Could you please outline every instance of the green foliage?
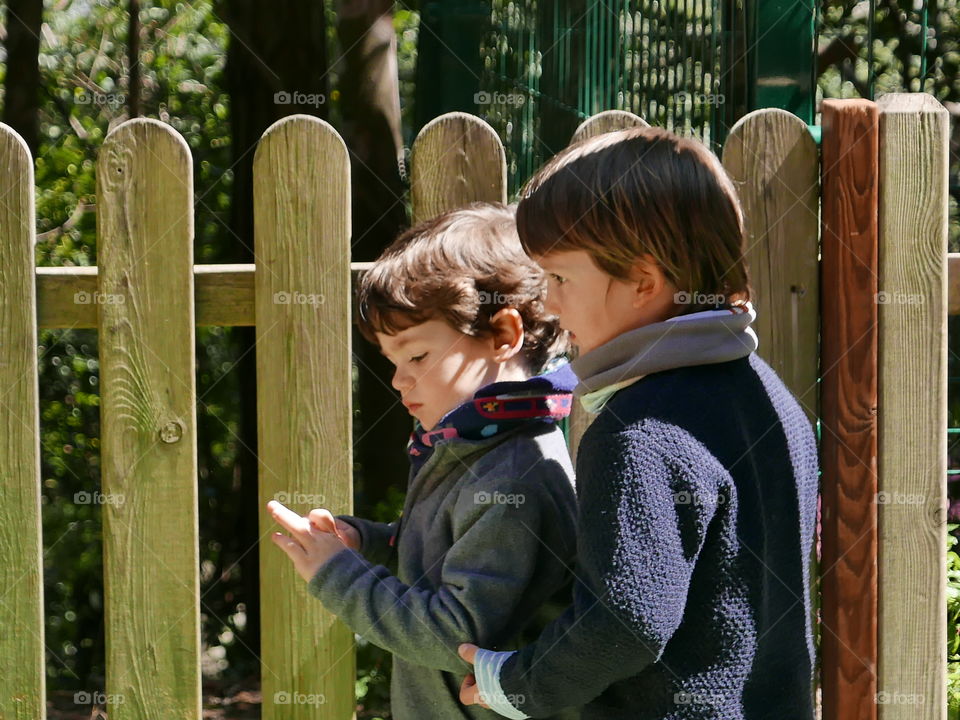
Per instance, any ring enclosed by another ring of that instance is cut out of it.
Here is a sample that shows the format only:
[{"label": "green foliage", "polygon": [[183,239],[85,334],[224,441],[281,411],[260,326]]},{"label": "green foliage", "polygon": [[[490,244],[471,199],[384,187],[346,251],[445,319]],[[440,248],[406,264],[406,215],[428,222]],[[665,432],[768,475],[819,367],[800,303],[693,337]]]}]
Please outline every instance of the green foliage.
[{"label": "green foliage", "polygon": [[358,720],[383,720],[390,717],[390,707],[389,694],[391,662],[389,653],[366,641],[361,636],[356,636],[356,649],[357,677],[355,685],[356,697],[359,709],[357,714]]},{"label": "green foliage", "polygon": [[948,661],[947,688],[949,717],[953,720],[960,717],[960,556],[957,552],[958,539],[955,533],[960,525],[948,525],[947,549],[947,641]]},{"label": "green foliage", "polygon": [[101,504],[86,502],[99,487],[99,369],[94,353],[93,331],[42,332],[39,349],[42,476],[42,520],[44,543],[45,629],[48,652],[47,674],[53,684],[73,685],[91,676],[102,676],[104,671],[101,516]]}]

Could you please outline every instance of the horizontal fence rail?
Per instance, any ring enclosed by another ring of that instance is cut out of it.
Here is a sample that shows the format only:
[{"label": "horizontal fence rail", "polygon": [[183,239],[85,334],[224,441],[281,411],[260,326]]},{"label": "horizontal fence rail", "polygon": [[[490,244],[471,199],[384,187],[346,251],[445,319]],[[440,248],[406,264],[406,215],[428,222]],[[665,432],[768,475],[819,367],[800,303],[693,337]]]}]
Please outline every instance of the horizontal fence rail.
[{"label": "horizontal fence rail", "polygon": [[[36,267],[35,272],[37,306],[36,324],[39,329],[69,328],[97,328],[97,267]],[[253,326],[255,322],[254,301],[254,286],[255,264],[199,264],[194,266],[195,322],[197,326]],[[948,253],[948,292],[947,315],[960,315],[960,253]],[[353,283],[370,266],[370,262],[351,262],[350,267]]]}]

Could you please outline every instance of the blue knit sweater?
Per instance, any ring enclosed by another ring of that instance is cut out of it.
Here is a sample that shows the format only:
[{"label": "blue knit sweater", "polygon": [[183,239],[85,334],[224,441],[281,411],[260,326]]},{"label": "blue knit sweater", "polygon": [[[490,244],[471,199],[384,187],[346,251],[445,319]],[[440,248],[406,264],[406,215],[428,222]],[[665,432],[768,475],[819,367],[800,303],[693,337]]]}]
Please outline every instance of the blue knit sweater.
[{"label": "blue knit sweater", "polygon": [[[812,685],[814,661],[810,619],[808,563],[814,529],[818,481],[817,450],[810,422],[782,382],[765,362],[753,353],[738,360],[653,372],[614,394],[581,440],[577,462],[579,522],[574,604],[532,644],[512,655],[497,654],[500,687],[513,706],[527,716],[542,717],[561,707],[583,705],[582,720],[810,720],[813,716]],[[478,675],[491,669],[478,662]]]}]

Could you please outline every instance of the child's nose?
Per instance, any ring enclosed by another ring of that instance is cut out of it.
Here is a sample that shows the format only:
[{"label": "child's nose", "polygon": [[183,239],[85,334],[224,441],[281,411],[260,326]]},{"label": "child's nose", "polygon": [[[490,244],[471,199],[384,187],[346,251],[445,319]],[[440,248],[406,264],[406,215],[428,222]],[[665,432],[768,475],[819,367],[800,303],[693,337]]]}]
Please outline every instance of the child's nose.
[{"label": "child's nose", "polygon": [[392,380],[392,385],[398,392],[404,392],[412,388],[414,383],[412,376],[408,373],[402,371],[398,368],[394,373]]},{"label": "child's nose", "polygon": [[544,302],[544,309],[547,314],[558,316],[560,315],[560,304],[557,302],[555,293],[547,293]]}]

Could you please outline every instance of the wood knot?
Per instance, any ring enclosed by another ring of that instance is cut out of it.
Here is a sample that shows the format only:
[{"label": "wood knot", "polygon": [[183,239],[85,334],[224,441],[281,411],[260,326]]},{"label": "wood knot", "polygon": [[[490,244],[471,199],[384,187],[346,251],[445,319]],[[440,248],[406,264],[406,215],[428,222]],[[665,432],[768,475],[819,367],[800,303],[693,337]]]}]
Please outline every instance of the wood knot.
[{"label": "wood knot", "polygon": [[180,440],[183,434],[183,426],[177,421],[172,421],[162,427],[159,432],[159,437],[163,442],[171,444]]}]

